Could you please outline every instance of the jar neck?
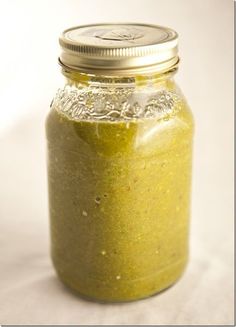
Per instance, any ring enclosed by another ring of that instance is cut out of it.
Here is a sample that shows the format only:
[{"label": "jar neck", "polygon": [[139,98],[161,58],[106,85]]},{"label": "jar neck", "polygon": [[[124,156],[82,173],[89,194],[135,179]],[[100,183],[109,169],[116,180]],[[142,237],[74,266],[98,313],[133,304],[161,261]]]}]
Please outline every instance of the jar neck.
[{"label": "jar neck", "polygon": [[106,88],[107,87],[136,87],[155,86],[157,85],[165,87],[170,87],[174,82],[173,78],[176,72],[177,72],[177,68],[167,71],[163,73],[155,73],[147,75],[125,76],[108,76],[95,74],[93,75],[84,73],[64,67],[62,67],[62,73],[66,79],[66,84],[77,87],[94,86],[98,86]]}]

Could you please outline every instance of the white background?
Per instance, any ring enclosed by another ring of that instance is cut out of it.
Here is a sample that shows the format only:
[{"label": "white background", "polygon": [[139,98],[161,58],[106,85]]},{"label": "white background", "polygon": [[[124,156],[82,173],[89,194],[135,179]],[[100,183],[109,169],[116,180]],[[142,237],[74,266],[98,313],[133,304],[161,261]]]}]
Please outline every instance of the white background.
[{"label": "white background", "polygon": [[[22,0],[0,0],[0,7],[0,116],[0,181],[0,323],[91,324],[127,323],[134,324],[233,324],[233,1],[229,0],[63,0],[54,1]],[[191,259],[184,277],[172,288],[156,297],[130,304],[116,305],[101,305],[84,301],[71,294],[56,279],[49,257],[46,173],[44,122],[52,98],[61,81],[60,70],[56,62],[59,54],[58,37],[63,29],[79,24],[128,21],[152,23],[171,27],[179,32],[181,62],[177,80],[187,98],[195,117],[196,127],[194,157],[191,240]]]}]

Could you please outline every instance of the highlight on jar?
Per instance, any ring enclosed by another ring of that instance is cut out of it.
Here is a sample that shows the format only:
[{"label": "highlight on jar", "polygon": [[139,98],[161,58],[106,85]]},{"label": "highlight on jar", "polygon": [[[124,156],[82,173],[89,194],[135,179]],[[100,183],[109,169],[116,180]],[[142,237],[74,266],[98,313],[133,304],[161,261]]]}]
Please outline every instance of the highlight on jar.
[{"label": "highlight on jar", "polygon": [[59,62],[65,83],[57,90],[46,120],[49,207],[51,242],[51,256],[57,275],[63,283],[83,297],[97,301],[108,302],[121,302],[137,300],[151,296],[173,285],[182,275],[188,262],[193,124],[193,118],[189,107],[174,78],[179,66],[178,45],[178,34],[173,30],[162,26],[143,24],[100,24],[72,27],[63,32],[60,38],[61,52]]}]

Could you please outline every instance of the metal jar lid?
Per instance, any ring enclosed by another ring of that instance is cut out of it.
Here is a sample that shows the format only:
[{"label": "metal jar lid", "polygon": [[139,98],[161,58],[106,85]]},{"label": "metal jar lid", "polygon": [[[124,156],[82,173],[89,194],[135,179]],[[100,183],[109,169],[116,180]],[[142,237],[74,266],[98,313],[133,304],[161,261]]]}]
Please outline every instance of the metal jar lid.
[{"label": "metal jar lid", "polygon": [[165,72],[177,66],[179,60],[178,55],[178,34],[173,30],[162,26],[145,24],[130,23],[120,24],[100,24],[86,25],[69,28],[63,32],[59,40],[62,50],[59,60],[61,64],[69,68],[83,72],[94,74],[128,76],[126,75],[146,74],[156,72]]}]

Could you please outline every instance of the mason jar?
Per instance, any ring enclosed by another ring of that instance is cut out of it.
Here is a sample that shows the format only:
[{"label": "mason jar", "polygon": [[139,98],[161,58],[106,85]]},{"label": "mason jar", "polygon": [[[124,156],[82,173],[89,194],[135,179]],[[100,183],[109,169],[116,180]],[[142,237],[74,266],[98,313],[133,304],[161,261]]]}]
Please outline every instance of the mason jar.
[{"label": "mason jar", "polygon": [[59,278],[68,286],[82,296],[99,301],[129,301],[147,297],[161,291],[176,282],[182,274],[186,266],[188,256],[193,118],[185,99],[174,79],[179,63],[177,48],[178,36],[176,32],[166,27],[142,24],[97,24],[70,28],[61,34],[60,43],[62,50],[59,60],[62,73],[65,77],[65,83],[57,92],[52,102],[46,125],[48,153],[48,172],[51,248],[52,260]]}]

